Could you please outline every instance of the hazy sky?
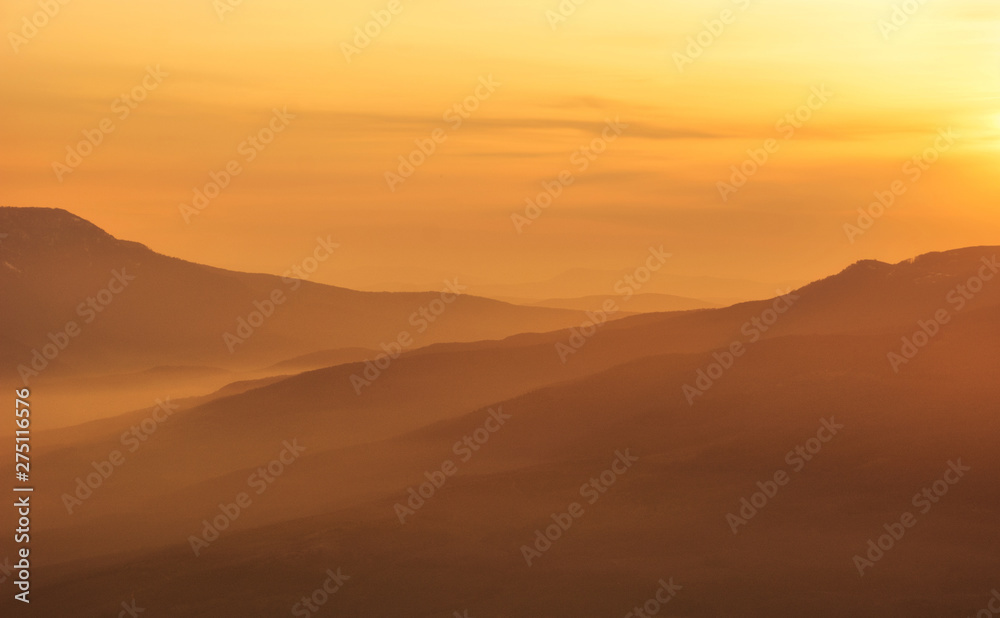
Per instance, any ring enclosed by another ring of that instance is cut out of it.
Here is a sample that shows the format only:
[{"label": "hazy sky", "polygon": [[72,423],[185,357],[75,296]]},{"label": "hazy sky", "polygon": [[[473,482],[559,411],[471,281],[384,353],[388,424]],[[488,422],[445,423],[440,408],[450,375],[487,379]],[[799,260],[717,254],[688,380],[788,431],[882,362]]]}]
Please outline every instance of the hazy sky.
[{"label": "hazy sky", "polygon": [[[997,167],[1000,157],[1000,7],[995,0],[925,0],[894,10],[900,0],[585,1],[563,20],[559,0],[277,1],[148,0],[139,3],[71,0],[50,17],[40,16],[36,0],[7,0],[0,9],[0,25],[7,39],[0,68],[1,204],[63,207],[120,236],[186,259],[245,270],[281,272],[310,253],[317,235],[333,235],[342,252],[316,276],[329,283],[433,281],[450,274],[501,283],[543,279],[573,267],[620,268],[640,264],[650,244],[663,244],[673,253],[672,272],[777,280],[820,278],[860,258],[899,260],[918,253],[975,244],[1000,244]],[[850,242],[843,226],[895,182],[902,195],[869,229]],[[234,159],[241,170],[208,206],[185,221],[179,209]],[[564,172],[572,182],[519,234],[511,218]],[[737,191],[719,191],[737,166],[769,145],[768,160]],[[435,151],[391,190],[386,178],[418,145]],[[244,141],[269,125],[282,130],[262,150]],[[66,151],[84,139],[83,130],[100,143],[77,162]],[[593,143],[602,154],[573,154],[603,135],[615,139]],[[119,98],[135,90],[144,100],[130,106]],[[930,162],[904,164],[929,149]],[[368,24],[370,41],[356,34]],[[296,117],[278,119],[275,107]],[[955,138],[937,138],[949,127]]]}]

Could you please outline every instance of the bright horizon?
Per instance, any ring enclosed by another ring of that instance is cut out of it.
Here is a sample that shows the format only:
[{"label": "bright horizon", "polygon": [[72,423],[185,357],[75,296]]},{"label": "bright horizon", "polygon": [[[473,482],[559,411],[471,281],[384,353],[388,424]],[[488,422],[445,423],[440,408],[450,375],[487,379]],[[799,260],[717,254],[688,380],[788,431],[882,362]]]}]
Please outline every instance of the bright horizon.
[{"label": "bright horizon", "polygon": [[[806,11],[793,2],[719,2],[651,7],[648,3],[587,1],[563,21],[551,20],[556,1],[400,3],[394,16],[385,2],[258,4],[248,0],[220,17],[209,0],[122,8],[108,0],[67,4],[30,38],[23,36],[23,18],[39,12],[36,2],[8,2],[0,17],[7,38],[1,130],[8,137],[0,161],[5,205],[65,208],[117,236],[187,260],[246,271],[281,272],[304,256],[321,233],[342,244],[338,261],[318,272],[315,280],[336,285],[423,284],[451,275],[495,283],[537,282],[571,270],[635,267],[649,246],[663,244],[672,254],[670,273],[776,281],[814,281],[864,257],[894,262],[930,251],[996,243],[1000,230],[995,172],[1000,149],[1000,7],[985,0],[924,4],[892,28],[893,1],[815,2]],[[205,209],[184,219],[179,209],[235,158],[243,170]],[[905,192],[851,244],[843,226],[896,182]],[[574,180],[519,234],[511,218],[565,170]],[[52,168],[106,117],[115,128],[70,173]],[[773,138],[777,146],[746,184],[723,198],[718,184]],[[446,136],[422,165],[391,190],[385,172],[398,172],[398,159],[432,138]],[[249,163],[241,142],[271,122],[276,107],[295,116],[276,121],[283,131]],[[592,142],[616,118],[620,132],[583,170],[576,150]],[[344,53],[374,11],[392,17],[366,47]],[[940,130],[954,134],[921,168],[919,181],[903,164],[934,146]],[[677,58],[709,26],[719,32],[691,63]],[[144,83],[147,97],[125,116],[117,97]],[[451,108],[478,92],[460,127]],[[809,117],[792,130],[778,122],[797,110]]]}]

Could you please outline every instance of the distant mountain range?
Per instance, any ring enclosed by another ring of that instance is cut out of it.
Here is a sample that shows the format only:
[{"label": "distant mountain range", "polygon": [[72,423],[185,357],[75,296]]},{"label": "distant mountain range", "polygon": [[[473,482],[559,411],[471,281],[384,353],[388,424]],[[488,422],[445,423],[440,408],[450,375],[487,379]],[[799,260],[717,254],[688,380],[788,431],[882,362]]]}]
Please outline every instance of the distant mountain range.
[{"label": "distant mountain range", "polygon": [[[562,299],[611,295],[617,282],[628,270],[575,268],[545,280],[517,283],[496,283],[477,277],[468,277],[471,293],[505,301],[532,304],[552,298]],[[777,288],[798,287],[803,282],[787,281],[771,283],[734,278],[684,275],[660,272],[642,286],[642,293],[696,299],[707,306],[718,306],[771,297]],[[426,288],[426,284],[399,281],[373,282],[363,274],[363,269],[341,271],[338,280],[355,289],[413,291]],[[413,273],[412,281],[429,281],[429,273],[418,271]]]},{"label": "distant mountain range", "polygon": [[[619,298],[620,309],[624,312],[637,313],[670,312],[718,307],[718,305],[696,299],[664,294],[644,293],[639,293],[626,297]],[[539,306],[586,311],[598,311],[606,300],[615,296],[606,294],[602,296],[590,296],[575,298],[553,298],[535,302],[522,300],[506,299],[514,302]]]}]

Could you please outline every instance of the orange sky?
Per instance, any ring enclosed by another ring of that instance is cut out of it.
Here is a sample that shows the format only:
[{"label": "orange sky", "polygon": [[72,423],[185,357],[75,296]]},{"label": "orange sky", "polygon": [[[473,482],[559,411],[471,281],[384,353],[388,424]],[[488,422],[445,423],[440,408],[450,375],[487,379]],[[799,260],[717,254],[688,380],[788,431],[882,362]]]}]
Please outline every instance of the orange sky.
[{"label": "orange sky", "polygon": [[[390,282],[423,283],[454,275],[490,283],[541,280],[572,268],[632,267],[650,244],[663,244],[673,253],[672,272],[771,281],[820,278],[859,258],[902,259],[925,251],[1000,242],[997,167],[1000,152],[1000,6],[993,0],[928,1],[889,28],[896,2],[851,0],[743,0],[671,2],[587,0],[564,20],[553,19],[559,0],[444,0],[391,3],[246,0],[220,17],[212,0],[130,3],[71,0],[36,30],[23,24],[40,10],[34,1],[8,0],[0,11],[0,25],[8,38],[2,61],[0,183],[4,205],[64,207],[115,234],[190,260],[239,269],[281,273],[308,253],[320,233],[341,242],[339,262],[316,274],[320,281],[359,287]],[[857,222],[858,210],[899,180],[907,191],[866,233],[849,243],[843,224]],[[233,159],[241,171],[209,206],[186,221],[178,209]],[[771,137],[777,147],[746,185],[723,201],[717,184]],[[520,234],[510,219],[566,169],[574,181]],[[60,182],[52,166],[106,119],[114,129]],[[938,130],[950,128],[958,138],[915,181],[903,163],[933,146]],[[434,153],[391,191],[385,175],[418,145],[434,143]],[[834,94],[791,134],[777,122],[808,102],[817,86]],[[583,168],[575,152],[600,136],[607,119],[629,125]],[[270,123],[276,107],[295,115],[262,151],[240,144]],[[389,23],[348,61],[344,48],[371,19],[373,10]],[[709,43],[691,63],[677,60],[705,28],[700,40]],[[476,94],[461,126],[445,112]],[[127,112],[119,98],[138,86],[146,99]]]}]

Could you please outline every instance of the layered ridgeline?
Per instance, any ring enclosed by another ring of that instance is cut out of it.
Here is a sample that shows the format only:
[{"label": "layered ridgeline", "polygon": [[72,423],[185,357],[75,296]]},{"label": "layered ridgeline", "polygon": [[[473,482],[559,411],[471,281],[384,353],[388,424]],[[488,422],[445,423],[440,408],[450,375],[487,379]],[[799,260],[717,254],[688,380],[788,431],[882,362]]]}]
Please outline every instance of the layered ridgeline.
[{"label": "layered ridgeline", "polygon": [[[660,579],[682,586],[668,606],[674,615],[817,616],[869,615],[932,616],[973,613],[990,589],[1000,549],[993,530],[1000,507],[996,368],[1000,359],[1000,248],[974,248],[927,255],[894,265],[868,261],[772,300],[680,314],[633,316],[591,327],[517,336],[501,341],[439,344],[403,354],[359,393],[350,381],[367,366],[349,362],[236,390],[166,411],[150,409],[47,436],[39,482],[39,539],[49,544],[36,575],[45,609],[99,614],[109,598],[139,598],[169,615],[285,615],[335,568],[352,577],[329,603],[343,615],[440,616],[463,610],[482,616],[556,616],[623,615],[655,594]],[[917,522],[872,551],[870,541],[898,529],[904,512]]]},{"label": "layered ridgeline", "polygon": [[281,276],[242,273],[196,264],[161,255],[137,243],[117,239],[88,222],[60,209],[0,207],[0,289],[6,301],[0,307],[3,378],[17,375],[18,365],[29,379],[37,374],[69,375],[129,372],[164,366],[237,368],[258,367],[326,350],[360,348],[377,351],[401,340],[411,349],[436,342],[498,339],[515,333],[553,330],[579,321],[577,311],[523,307],[462,294],[462,281],[442,282],[439,289],[423,293],[384,293],[362,292],[304,281],[322,260],[337,259],[335,239],[321,238],[304,252],[303,261]]}]

